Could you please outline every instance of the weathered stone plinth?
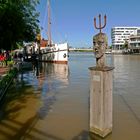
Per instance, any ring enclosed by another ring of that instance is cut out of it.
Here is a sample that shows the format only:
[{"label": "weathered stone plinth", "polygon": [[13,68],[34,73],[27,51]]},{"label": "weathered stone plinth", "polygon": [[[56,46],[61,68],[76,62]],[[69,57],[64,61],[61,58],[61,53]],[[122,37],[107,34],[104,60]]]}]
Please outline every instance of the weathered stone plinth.
[{"label": "weathered stone plinth", "polygon": [[114,68],[112,67],[90,67],[89,69],[91,74],[91,78],[90,93],[90,132],[92,132],[102,137],[104,137],[110,133],[112,132],[112,73]]}]

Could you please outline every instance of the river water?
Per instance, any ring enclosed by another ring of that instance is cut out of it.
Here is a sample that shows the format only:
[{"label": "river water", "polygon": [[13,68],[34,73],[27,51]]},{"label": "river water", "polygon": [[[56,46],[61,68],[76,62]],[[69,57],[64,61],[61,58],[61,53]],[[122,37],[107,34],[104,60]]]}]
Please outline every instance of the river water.
[{"label": "river water", "polygon": [[[95,59],[92,53],[70,53],[69,61],[68,65],[56,64],[52,64],[42,63],[38,72],[34,71],[25,71],[21,74],[18,75],[13,84],[10,88],[7,95],[5,102],[0,112],[0,140],[97,140],[102,139],[88,132],[89,128],[89,96],[90,80],[90,76],[88,68],[95,65]],[[140,55],[107,55],[107,64],[115,67],[113,75],[113,130],[111,134],[104,139],[106,140],[136,140],[140,139],[139,135],[140,129]]]}]

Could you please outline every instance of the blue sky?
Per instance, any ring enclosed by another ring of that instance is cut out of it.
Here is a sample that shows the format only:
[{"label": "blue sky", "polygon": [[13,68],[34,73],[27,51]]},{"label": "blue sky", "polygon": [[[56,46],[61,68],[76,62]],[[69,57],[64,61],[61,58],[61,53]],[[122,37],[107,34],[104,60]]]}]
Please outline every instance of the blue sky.
[{"label": "blue sky", "polygon": [[[115,26],[140,26],[140,0],[50,0],[51,2],[51,9],[52,31],[52,40],[57,43],[64,42],[67,40],[70,46],[75,47],[88,47],[92,46],[92,40],[93,36],[99,32],[99,31],[94,28],[93,21],[94,17],[96,17],[98,22],[98,15],[101,14],[102,16],[102,21],[105,14],[107,15],[107,24],[105,29],[103,29],[103,33],[104,31],[108,36],[109,45],[111,45],[111,28]],[[47,0],[40,0],[40,5],[38,5],[37,9],[40,13],[40,17],[39,18],[40,22],[40,26],[44,28],[41,33],[43,38],[47,38],[46,34],[47,30]]]}]

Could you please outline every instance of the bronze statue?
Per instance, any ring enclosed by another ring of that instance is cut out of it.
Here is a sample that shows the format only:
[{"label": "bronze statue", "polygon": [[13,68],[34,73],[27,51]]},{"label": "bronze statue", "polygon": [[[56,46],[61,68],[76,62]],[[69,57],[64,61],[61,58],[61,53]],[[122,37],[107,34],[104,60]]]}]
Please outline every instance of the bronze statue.
[{"label": "bronze statue", "polygon": [[96,60],[96,66],[99,67],[105,67],[105,52],[107,48],[108,44],[108,43],[107,39],[108,41],[106,34],[101,32],[101,28],[102,30],[106,25],[106,16],[104,16],[104,18],[105,22],[103,26],[101,26],[101,15],[99,15],[99,27],[96,26],[96,18],[94,18],[94,24],[95,28],[100,30],[100,32],[96,35],[93,37],[93,46],[94,46],[93,50],[95,54]]}]

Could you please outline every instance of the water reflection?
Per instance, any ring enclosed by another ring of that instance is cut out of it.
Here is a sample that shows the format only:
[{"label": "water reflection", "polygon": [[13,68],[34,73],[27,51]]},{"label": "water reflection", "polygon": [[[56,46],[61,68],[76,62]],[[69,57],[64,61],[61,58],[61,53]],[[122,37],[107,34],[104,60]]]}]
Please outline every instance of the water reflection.
[{"label": "water reflection", "polygon": [[[59,83],[59,87],[60,85],[67,86],[68,84],[69,73],[69,69],[68,65],[64,64],[60,64],[44,63],[40,63],[39,66],[34,68],[33,71],[23,72],[20,74],[19,74],[17,79],[18,85],[22,86],[26,85],[32,85],[34,88],[34,92],[39,92],[44,95],[44,94],[49,92],[50,91],[55,90]],[[21,84],[22,82],[22,85]]]},{"label": "water reflection", "polygon": [[46,63],[42,63],[42,65],[38,76],[37,77],[38,84],[39,88],[43,89],[42,90],[41,94],[44,95],[45,95],[45,93],[51,92],[55,90],[56,88],[56,87],[60,86],[60,84],[64,86],[64,85],[66,86],[68,85],[69,71],[68,65],[64,64],[58,64]]},{"label": "water reflection", "polygon": [[[56,99],[55,94],[57,93],[57,89],[58,87],[61,88],[61,84],[63,87],[68,85],[69,69],[67,64],[62,64],[44,63],[40,63],[38,66],[33,69],[34,83],[34,93],[39,93],[41,94],[40,99],[40,107],[37,112],[39,117],[39,118],[43,119],[52,108],[53,103],[57,100]],[[33,81],[31,80],[30,80],[31,82]]]},{"label": "water reflection", "polygon": [[[15,78],[14,83],[10,88],[6,97],[6,103],[3,107],[0,112],[0,120],[1,118],[0,127],[0,139],[9,139],[14,138],[12,139],[18,138],[19,139],[23,137],[31,128],[32,127],[41,119],[42,121],[47,116],[50,111],[52,111],[53,105],[57,100],[56,96],[58,92],[58,88],[63,88],[68,86],[69,82],[69,69],[68,65],[64,64],[53,64],[41,63],[37,66],[39,67],[34,67],[33,71],[24,71]],[[47,138],[47,137],[54,138],[55,136],[39,131],[42,134]],[[10,130],[15,126],[12,126],[17,124],[21,124],[16,129]],[[3,131],[5,127],[5,121],[7,124],[7,128],[5,132]],[[13,124],[11,127],[11,123]],[[22,124],[24,123],[25,125]],[[12,130],[12,135],[11,133]]]}]

